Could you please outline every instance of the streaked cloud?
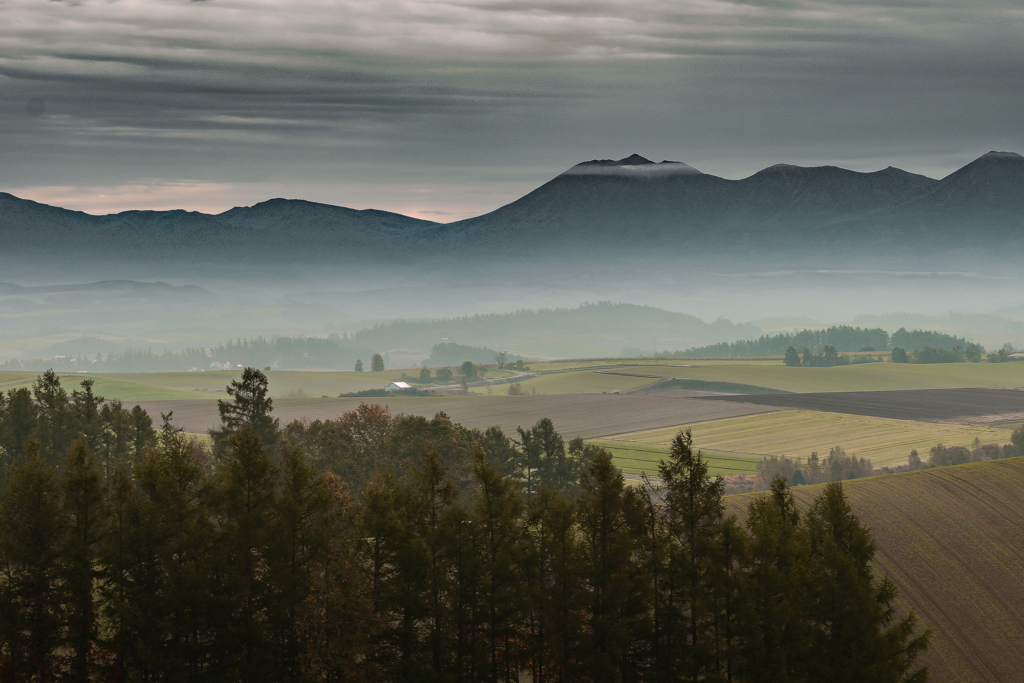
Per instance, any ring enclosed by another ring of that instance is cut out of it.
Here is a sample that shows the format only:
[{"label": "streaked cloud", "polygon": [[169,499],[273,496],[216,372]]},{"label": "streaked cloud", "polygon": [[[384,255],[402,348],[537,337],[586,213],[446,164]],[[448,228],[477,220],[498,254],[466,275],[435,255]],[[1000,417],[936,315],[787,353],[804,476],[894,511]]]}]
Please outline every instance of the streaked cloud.
[{"label": "streaked cloud", "polygon": [[[584,159],[639,154],[683,160],[713,174],[737,177],[772,162],[843,163],[864,170],[891,164],[931,174],[994,148],[1024,149],[1019,113],[1024,107],[1024,14],[1016,2],[921,0],[907,2],[786,0],[731,2],[720,0],[449,0],[205,0],[80,0],[76,1],[0,0],[0,188],[135,187],[140,177],[169,198],[177,185],[301,188],[305,184],[377,183],[388,188],[431,185],[438,210],[454,216],[475,203],[466,193],[473,187],[517,187],[541,181]],[[139,207],[157,196],[140,191]]]}]

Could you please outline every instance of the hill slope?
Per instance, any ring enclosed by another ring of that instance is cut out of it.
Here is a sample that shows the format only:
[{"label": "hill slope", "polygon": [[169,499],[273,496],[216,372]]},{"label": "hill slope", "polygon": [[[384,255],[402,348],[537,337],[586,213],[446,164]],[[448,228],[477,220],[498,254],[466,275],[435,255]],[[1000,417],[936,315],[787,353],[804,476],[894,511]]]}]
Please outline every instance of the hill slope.
[{"label": "hill slope", "polygon": [[[1019,682],[1024,664],[1024,521],[1024,457],[849,481],[843,485],[855,513],[869,526],[877,549],[875,567],[898,585],[902,606],[913,609],[935,635],[925,659],[931,670],[933,683]],[[794,495],[803,507],[808,506],[821,489],[820,485],[794,488]],[[728,511],[741,516],[753,494],[726,497]]]}]

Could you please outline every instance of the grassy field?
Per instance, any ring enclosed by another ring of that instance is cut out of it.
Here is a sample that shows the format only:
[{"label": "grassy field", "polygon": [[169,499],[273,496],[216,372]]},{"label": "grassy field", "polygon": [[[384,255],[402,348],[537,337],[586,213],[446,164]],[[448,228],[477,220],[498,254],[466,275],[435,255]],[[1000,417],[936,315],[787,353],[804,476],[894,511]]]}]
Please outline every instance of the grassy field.
[{"label": "grassy field", "polygon": [[[914,609],[924,625],[934,630],[933,643],[923,662],[930,666],[932,683],[1020,682],[1024,664],[1024,548],[1024,457],[845,482],[844,487],[853,510],[869,527],[878,550],[875,560],[876,571],[890,577],[899,588],[901,609]],[[742,517],[753,494],[726,497],[727,511]],[[808,486],[793,489],[799,503],[806,508],[822,487]]]},{"label": "grassy field", "polygon": [[[926,460],[930,448],[940,442],[947,446],[968,446],[977,438],[984,443],[1008,443],[1014,426],[984,427],[939,424],[799,410],[788,410],[779,412],[710,421],[703,423],[691,423],[695,444],[708,453],[759,458],[766,455],[774,455],[806,458],[815,450],[820,456],[827,456],[831,447],[842,446],[848,454],[870,459],[875,467],[905,463],[911,450],[916,448]],[[607,440],[635,446],[651,446],[665,448],[681,427],[674,427],[616,435]]]},{"label": "grassy field", "polygon": [[[604,448],[612,454],[616,465],[626,473],[637,475],[645,473],[651,476],[657,476],[657,469],[660,461],[668,458],[669,449],[610,441],[600,440],[588,442]],[[757,460],[752,458],[709,454],[704,455],[709,464],[709,469],[712,476],[726,476],[755,473]]]}]

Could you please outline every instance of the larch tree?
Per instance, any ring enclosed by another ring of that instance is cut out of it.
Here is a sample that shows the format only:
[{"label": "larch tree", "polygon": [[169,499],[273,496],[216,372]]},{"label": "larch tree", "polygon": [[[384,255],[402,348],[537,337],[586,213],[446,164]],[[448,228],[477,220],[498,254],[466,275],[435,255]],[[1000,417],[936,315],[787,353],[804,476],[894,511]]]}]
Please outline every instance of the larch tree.
[{"label": "larch tree", "polygon": [[243,371],[241,379],[232,381],[226,388],[228,395],[232,397],[232,401],[218,400],[218,408],[223,428],[211,432],[219,451],[223,453],[233,435],[245,425],[250,426],[266,449],[276,444],[279,434],[279,421],[271,416],[273,409],[273,401],[269,394],[267,375],[256,368],[246,367]]}]

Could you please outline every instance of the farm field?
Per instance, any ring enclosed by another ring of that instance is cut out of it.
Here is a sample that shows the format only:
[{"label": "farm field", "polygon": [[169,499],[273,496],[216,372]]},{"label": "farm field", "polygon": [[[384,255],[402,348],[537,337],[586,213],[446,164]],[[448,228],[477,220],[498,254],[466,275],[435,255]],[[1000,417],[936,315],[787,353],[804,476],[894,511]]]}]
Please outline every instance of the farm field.
[{"label": "farm field", "polygon": [[[977,437],[983,443],[1008,443],[1014,426],[985,427],[950,425],[801,410],[788,410],[778,412],[724,419],[701,423],[681,423],[673,427],[641,431],[609,437],[608,441],[665,448],[683,424],[692,428],[695,444],[707,453],[759,458],[768,455],[806,458],[815,450],[820,457],[828,455],[830,448],[841,445],[848,454],[869,459],[875,467],[905,463],[911,450],[917,448],[923,459],[927,459],[929,449],[939,443],[949,446],[969,446]],[[709,403],[740,403],[721,401],[705,401]]]},{"label": "farm field", "polygon": [[[520,382],[524,391],[544,395],[602,393],[625,392],[658,381],[659,378],[641,377],[602,373],[591,370],[572,372],[562,372],[541,375],[535,378],[525,379]],[[491,393],[508,393],[508,384],[493,385]],[[471,392],[481,394],[486,394],[486,387],[472,387]]]},{"label": "farm field", "polygon": [[[639,475],[645,473],[654,478],[658,475],[658,465],[661,460],[668,460],[669,449],[601,440],[592,440],[588,442],[602,447],[612,454],[616,465],[629,475]],[[709,454],[705,453],[705,459],[709,464],[709,471],[712,476],[728,476],[744,474],[754,474],[756,470],[757,460],[752,458]]]},{"label": "farm field", "polygon": [[981,387],[1000,388],[1024,387],[1024,363],[961,363],[920,365],[912,364],[876,363],[825,368],[786,367],[779,361],[739,361],[721,362],[676,360],[674,365],[636,365],[620,371],[659,376],[746,384],[789,392],[889,391],[896,390]]},{"label": "farm field", "polygon": [[713,399],[773,406],[907,420],[953,420],[957,418],[1002,415],[1010,415],[1005,421],[1024,420],[1024,391],[989,389],[935,389],[880,392],[799,393],[746,396],[713,397]]},{"label": "farm field", "polygon": [[[1019,682],[1024,663],[1024,524],[1024,457],[854,480],[843,484],[854,513],[870,528],[877,549],[875,571],[892,579],[899,589],[901,610],[914,609],[923,625],[934,629],[933,644],[922,660],[931,670],[932,683]],[[726,497],[726,510],[742,519],[753,493]],[[799,504],[806,510],[822,486],[801,486],[792,490]]]},{"label": "farm field", "polygon": [[[543,417],[551,418],[555,427],[566,439],[578,437],[592,438],[645,429],[663,428],[683,423],[699,422],[778,410],[761,406],[687,399],[663,399],[652,397],[583,394],[563,396],[468,396],[404,397],[380,399],[341,398],[325,399],[275,399],[274,414],[283,424],[295,419],[328,419],[355,408],[362,402],[387,404],[393,412],[430,417],[443,410],[455,421],[468,427],[484,429],[497,424],[508,434],[514,434],[517,426],[530,427]],[[160,414],[174,410],[173,422],[187,431],[201,433],[220,425],[215,401],[201,400],[144,401],[139,403],[156,421]]]}]

